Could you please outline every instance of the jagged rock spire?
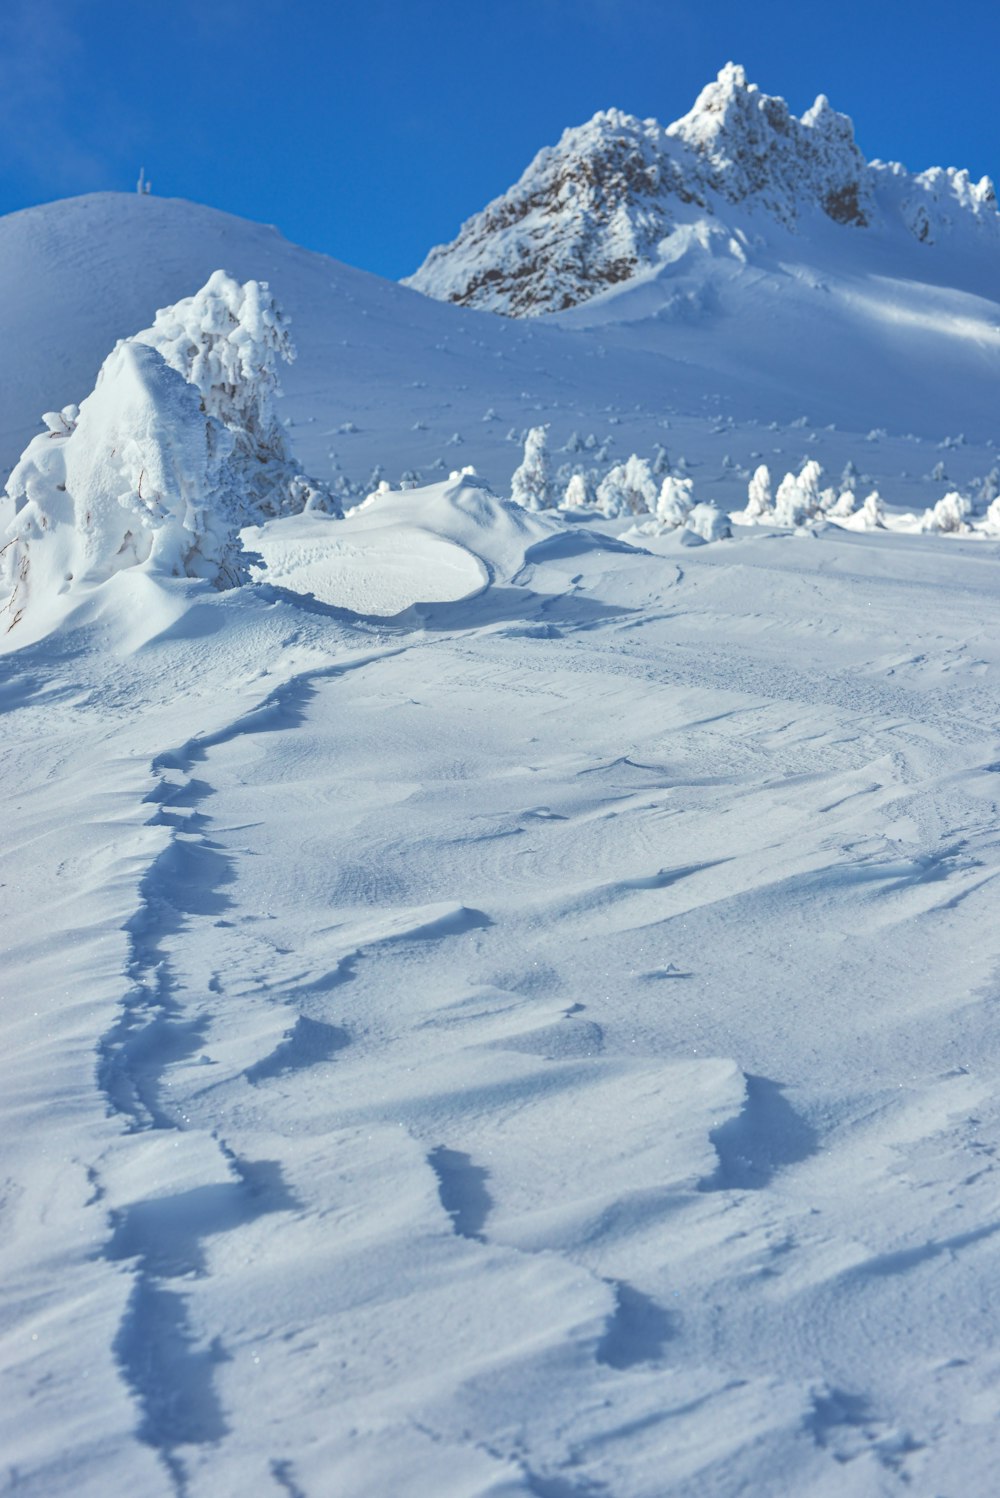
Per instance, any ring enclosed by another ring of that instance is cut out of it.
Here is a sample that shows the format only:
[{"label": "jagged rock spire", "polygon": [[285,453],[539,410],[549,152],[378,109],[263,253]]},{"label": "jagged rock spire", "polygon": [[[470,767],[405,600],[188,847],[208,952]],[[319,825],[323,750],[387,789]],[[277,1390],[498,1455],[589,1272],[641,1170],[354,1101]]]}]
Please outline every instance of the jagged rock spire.
[{"label": "jagged rock spire", "polygon": [[924,243],[964,222],[1000,234],[995,195],[988,179],[974,187],[964,173],[934,171],[914,177],[899,167],[867,162],[856,143],[851,118],[834,110],[824,94],[799,119],[783,99],[765,94],[731,61],[700,93],[691,111],[668,127],[612,109],[598,113],[585,125],[565,131],[557,146],[541,150],[516,185],[465,223],[453,243],[435,248],[407,284],[438,298],[514,315],[534,315],[568,308],[657,264],[663,240],[681,225],[700,225],[699,238],[705,242],[714,231],[726,241],[740,228],[766,234],[777,226],[793,233],[818,214],[852,231],[896,221]]}]

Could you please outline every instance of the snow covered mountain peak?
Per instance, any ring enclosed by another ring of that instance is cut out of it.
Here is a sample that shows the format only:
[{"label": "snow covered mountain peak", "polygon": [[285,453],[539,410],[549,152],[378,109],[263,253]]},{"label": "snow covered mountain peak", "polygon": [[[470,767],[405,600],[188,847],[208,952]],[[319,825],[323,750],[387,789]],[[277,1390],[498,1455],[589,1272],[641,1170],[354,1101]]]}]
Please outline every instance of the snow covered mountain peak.
[{"label": "snow covered mountain peak", "polygon": [[738,64],[728,63],[702,91],[690,112],[668,127],[613,109],[598,112],[587,124],[565,131],[558,144],[540,152],[516,184],[464,224],[454,242],[433,248],[421,268],[404,283],[439,299],[522,317],[565,310],[663,263],[662,242],[678,228],[702,223],[701,239],[784,232],[802,234],[813,221],[882,234],[898,227],[924,245],[958,233],[1000,233],[994,188],[988,178],[974,185],[966,172],[934,169],[914,177],[901,166],[867,161],[855,141],[853,123],[822,95],[798,118],[783,99],[762,93]]},{"label": "snow covered mountain peak", "polygon": [[720,72],[717,79],[703,90],[690,113],[667,128],[666,136],[686,143],[694,156],[694,175],[703,191],[715,192],[732,204],[748,203],[763,209],[787,227],[793,227],[802,209],[818,205],[834,222],[867,226],[872,211],[872,188],[867,179],[867,164],[854,139],[853,124],[849,117],[834,110],[823,94],[800,119],[792,114],[785,100],[762,93],[756,85],[748,82],[743,67],[729,62]]}]

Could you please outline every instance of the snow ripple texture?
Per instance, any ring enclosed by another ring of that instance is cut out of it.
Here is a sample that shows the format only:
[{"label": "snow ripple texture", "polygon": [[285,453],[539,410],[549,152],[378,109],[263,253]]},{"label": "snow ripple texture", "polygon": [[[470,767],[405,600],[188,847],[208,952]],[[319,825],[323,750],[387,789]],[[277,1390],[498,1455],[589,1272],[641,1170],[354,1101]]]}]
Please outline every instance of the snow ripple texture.
[{"label": "snow ripple texture", "polygon": [[525,542],[520,569],[478,595],[370,621],[279,590],[198,591],[134,642],[106,611],[6,658],[4,773],[18,788],[8,815],[4,928],[7,1043],[2,1064],[3,1446],[7,1489],[33,1495],[280,1493],[656,1498],[674,1494],[976,1492],[995,1468],[998,1074],[994,881],[998,872],[996,556],[924,537],[923,567],[894,539],[827,531],[804,544],[758,532],[672,560],[619,547]]}]

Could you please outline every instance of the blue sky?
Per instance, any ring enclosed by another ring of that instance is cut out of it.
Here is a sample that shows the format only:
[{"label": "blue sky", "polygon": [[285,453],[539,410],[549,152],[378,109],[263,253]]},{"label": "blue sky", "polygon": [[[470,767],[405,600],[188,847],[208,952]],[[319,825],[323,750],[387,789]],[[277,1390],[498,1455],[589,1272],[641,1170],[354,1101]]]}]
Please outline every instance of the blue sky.
[{"label": "blue sky", "polygon": [[868,155],[901,160],[912,168],[950,164],[1000,177],[1000,111],[995,90],[1000,8],[983,0],[954,0],[946,7],[914,0],[842,0],[828,6],[745,0],[517,0],[477,6],[452,0],[328,0],[0,0],[0,213],[79,192],[132,188],[142,164],[159,194],[187,197],[278,226],[290,239],[384,275],[398,277],[415,268],[430,245],[453,236],[461,220],[511,183],[541,146],[610,104],[665,123],[687,111],[699,90],[727,59],[742,62],[753,80],[800,112],[821,92],[854,118],[858,141]]}]

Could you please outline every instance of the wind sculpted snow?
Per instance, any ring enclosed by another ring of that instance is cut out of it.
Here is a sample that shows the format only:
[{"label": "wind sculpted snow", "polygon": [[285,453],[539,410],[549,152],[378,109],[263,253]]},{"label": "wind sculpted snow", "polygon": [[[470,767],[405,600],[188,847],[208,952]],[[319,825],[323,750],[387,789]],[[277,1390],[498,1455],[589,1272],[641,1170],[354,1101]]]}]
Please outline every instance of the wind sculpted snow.
[{"label": "wind sculpted snow", "polygon": [[[294,518],[265,529],[290,535],[280,582],[215,593],[204,583],[118,576],[47,638],[4,656],[4,1039],[0,1068],[3,1322],[0,1434],[8,1488],[33,1495],[288,1493],[352,1497],[612,1493],[621,1498],[690,1494],[986,1491],[994,1467],[997,1093],[996,978],[998,623],[997,548],[943,537],[821,530],[802,540],[756,527],[692,551],[673,532],[625,547],[607,520],[582,529],[458,485],[378,498],[353,520],[310,522],[386,550],[395,526],[426,536],[424,595],[395,616],[365,617],[343,554],[310,552]],[[476,588],[448,587],[457,552],[479,563]]]}]

